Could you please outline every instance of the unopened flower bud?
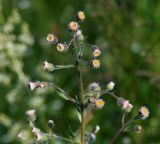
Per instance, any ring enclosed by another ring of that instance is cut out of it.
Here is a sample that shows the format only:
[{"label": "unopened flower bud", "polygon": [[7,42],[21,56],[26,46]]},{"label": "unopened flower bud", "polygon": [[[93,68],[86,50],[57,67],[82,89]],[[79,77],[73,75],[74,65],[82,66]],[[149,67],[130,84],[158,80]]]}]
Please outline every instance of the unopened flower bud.
[{"label": "unopened flower bud", "polygon": [[29,86],[31,90],[32,91],[39,87],[39,84],[36,82],[29,81]]},{"label": "unopened flower bud", "polygon": [[140,133],[142,129],[143,128],[139,125],[135,125],[137,126],[134,126],[133,130],[138,133]]},{"label": "unopened flower bud", "polygon": [[35,127],[33,127],[32,130],[32,132],[36,134],[41,132],[40,129],[39,129]]},{"label": "unopened flower bud", "polygon": [[63,42],[65,43],[58,43],[57,46],[57,51],[62,52],[67,52],[68,51],[68,47],[67,43]]},{"label": "unopened flower bud", "polygon": [[21,140],[25,140],[25,136],[23,132],[22,131],[18,134],[18,138]]},{"label": "unopened flower bud", "polygon": [[36,135],[36,139],[39,143],[39,141],[43,141],[47,140],[47,136],[41,133],[37,133]]},{"label": "unopened flower bud", "polygon": [[149,112],[148,108],[147,108],[144,106],[143,106],[139,109],[138,114],[138,116],[142,119],[144,120],[145,119],[149,116]]},{"label": "unopened flower bud", "polygon": [[49,72],[53,71],[55,67],[54,66],[52,63],[48,63],[46,60],[43,64],[43,70],[45,71],[49,71]]},{"label": "unopened flower bud", "polygon": [[129,101],[124,99],[124,98],[121,97],[117,99],[117,103],[121,108],[123,110],[127,111],[131,110],[133,106],[129,103]]},{"label": "unopened flower bud", "polygon": [[111,82],[108,83],[106,87],[108,89],[106,90],[112,91],[114,89],[115,83],[111,81]]},{"label": "unopened flower bud", "polygon": [[80,42],[84,40],[84,35],[83,35],[81,30],[77,30],[77,32],[75,34],[75,38]]},{"label": "unopened flower bud", "polygon": [[26,113],[27,116],[29,121],[33,121],[32,122],[36,120],[36,110],[32,109],[33,110],[28,110]]},{"label": "unopened flower bud", "polygon": [[96,135],[100,130],[100,126],[96,125],[94,132]]},{"label": "unopened flower bud", "polygon": [[133,105],[129,103],[126,109],[126,112],[131,112],[132,108],[133,110]]},{"label": "unopened flower bud", "polygon": [[52,129],[54,126],[54,121],[53,120],[49,120],[48,123],[48,127]]}]

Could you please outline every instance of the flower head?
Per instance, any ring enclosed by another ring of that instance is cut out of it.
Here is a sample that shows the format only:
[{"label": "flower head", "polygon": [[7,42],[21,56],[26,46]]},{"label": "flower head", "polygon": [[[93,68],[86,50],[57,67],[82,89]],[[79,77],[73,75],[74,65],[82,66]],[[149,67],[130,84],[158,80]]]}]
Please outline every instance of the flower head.
[{"label": "flower head", "polygon": [[95,107],[99,109],[103,108],[105,103],[103,99],[97,98],[99,99],[95,99],[94,103]]},{"label": "flower head", "polygon": [[85,16],[84,12],[83,11],[79,11],[77,14],[77,16],[78,20],[83,21],[84,21],[86,17]]},{"label": "flower head", "polygon": [[101,55],[101,51],[99,49],[96,45],[94,45],[91,47],[92,51],[94,57],[99,57]]},{"label": "flower head", "polygon": [[74,21],[72,21],[68,24],[68,28],[73,31],[77,31],[79,27],[78,23]]},{"label": "flower head", "polygon": [[53,34],[48,34],[47,39],[48,42],[54,44],[56,44],[58,42],[58,38]]},{"label": "flower head", "polygon": [[54,65],[52,63],[48,63],[46,60],[44,63],[43,61],[43,70],[45,71],[49,71],[50,72],[54,70]]},{"label": "flower head", "polygon": [[91,61],[91,66],[94,68],[100,68],[101,63],[100,60],[95,59]]},{"label": "flower head", "polygon": [[62,52],[67,52],[68,48],[68,47],[67,43],[58,43],[57,46],[57,51]]},{"label": "flower head", "polygon": [[145,119],[149,116],[149,109],[144,106],[143,106],[139,109],[138,114],[138,116],[142,119],[144,120]]},{"label": "flower head", "polygon": [[108,91],[109,90],[110,91],[114,89],[115,83],[111,81],[111,82],[108,83],[106,87]]}]

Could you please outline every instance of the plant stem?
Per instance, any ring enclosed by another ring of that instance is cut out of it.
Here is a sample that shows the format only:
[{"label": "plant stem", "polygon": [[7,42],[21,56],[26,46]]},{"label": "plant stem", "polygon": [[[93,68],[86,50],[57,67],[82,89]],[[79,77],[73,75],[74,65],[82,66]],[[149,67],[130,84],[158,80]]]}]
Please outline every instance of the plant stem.
[{"label": "plant stem", "polygon": [[85,118],[84,103],[84,97],[83,92],[84,94],[83,89],[83,85],[82,74],[80,66],[78,66],[79,75],[80,87],[80,95],[81,109],[81,144],[84,144],[85,138]]},{"label": "plant stem", "polygon": [[79,82],[80,96],[81,113],[81,144],[85,144],[85,115],[84,100],[84,92],[83,83],[82,72],[81,68],[79,64],[79,57],[77,51],[78,48],[75,37],[74,35],[74,52],[75,56],[76,66],[79,76]]},{"label": "plant stem", "polygon": [[114,144],[114,143],[118,137],[123,131],[126,127],[134,121],[136,117],[134,117],[128,121],[129,122],[124,123],[125,115],[125,113],[123,113],[122,118],[122,124],[120,128],[116,133],[112,139],[109,143],[110,144]]}]

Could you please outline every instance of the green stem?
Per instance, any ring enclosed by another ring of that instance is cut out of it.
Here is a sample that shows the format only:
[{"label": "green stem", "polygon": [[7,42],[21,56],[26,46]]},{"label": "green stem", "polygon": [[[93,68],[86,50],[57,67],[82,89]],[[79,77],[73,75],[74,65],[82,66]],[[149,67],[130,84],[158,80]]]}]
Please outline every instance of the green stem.
[{"label": "green stem", "polygon": [[80,97],[81,111],[81,144],[85,144],[85,116],[84,101],[84,94],[83,81],[81,68],[79,64],[78,57],[77,48],[78,50],[78,48],[75,37],[74,35],[74,48],[73,48],[74,50],[76,65],[77,70],[79,74],[79,79],[80,93]]}]

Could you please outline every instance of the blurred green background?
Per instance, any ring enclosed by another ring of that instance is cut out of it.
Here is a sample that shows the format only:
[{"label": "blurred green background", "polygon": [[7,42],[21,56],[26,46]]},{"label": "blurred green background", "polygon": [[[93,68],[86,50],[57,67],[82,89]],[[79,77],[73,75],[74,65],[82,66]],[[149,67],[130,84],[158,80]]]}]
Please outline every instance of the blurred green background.
[{"label": "blurred green background", "polygon": [[[90,82],[99,82],[103,87],[109,80],[113,80],[116,84],[115,93],[119,96],[129,99],[134,106],[133,112],[128,117],[136,114],[140,106],[145,105],[150,109],[150,116],[147,120],[136,123],[142,125],[143,129],[140,134],[132,133],[123,133],[116,142],[116,144],[160,144],[160,135],[159,131],[160,127],[160,31],[160,1],[156,0],[135,0],[133,1],[127,0],[60,0],[0,0],[0,144],[16,144],[20,142],[17,139],[17,135],[21,129],[29,130],[25,113],[29,109],[35,108],[37,111],[37,124],[43,131],[48,131],[47,125],[47,121],[52,118],[55,122],[55,132],[66,137],[69,137],[69,124],[74,132],[79,126],[79,120],[78,120],[75,107],[67,101],[63,101],[51,87],[43,90],[39,89],[34,92],[30,92],[28,85],[28,80],[53,81],[59,85],[71,95],[77,95],[79,89],[77,83],[78,79],[74,70],[70,69],[55,71],[51,73],[43,72],[41,66],[44,60],[57,64],[69,64],[73,62],[72,55],[72,51],[65,53],[58,53],[55,47],[47,43],[46,39],[47,33],[54,33],[63,41],[69,40],[70,36],[67,27],[68,22],[74,18],[77,11],[81,10],[85,11],[86,17],[85,22],[81,24],[81,28],[89,43],[98,45],[102,52],[101,60],[103,66],[97,70],[83,68],[84,83],[85,89]],[[101,110],[95,110],[88,130],[98,124],[101,128],[97,136],[95,144],[105,144],[110,140],[117,129],[119,129],[121,112],[114,99],[108,96],[103,96],[106,102],[105,107]],[[86,58],[90,58],[91,53],[89,47],[86,47]]]}]

